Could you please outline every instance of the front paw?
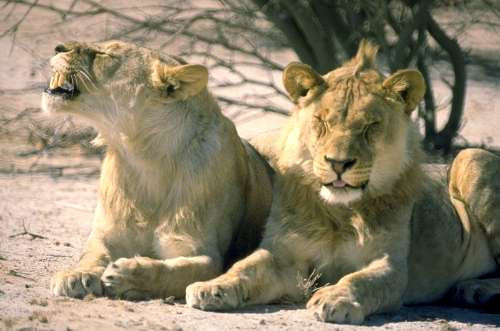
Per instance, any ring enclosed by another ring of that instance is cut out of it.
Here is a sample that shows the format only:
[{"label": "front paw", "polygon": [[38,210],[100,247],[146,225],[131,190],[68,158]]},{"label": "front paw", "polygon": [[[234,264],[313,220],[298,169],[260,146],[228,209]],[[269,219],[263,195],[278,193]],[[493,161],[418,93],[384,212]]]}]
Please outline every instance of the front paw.
[{"label": "front paw", "polygon": [[151,267],[153,263],[153,259],[142,257],[137,257],[133,258],[121,258],[109,264],[102,275],[101,280],[104,285],[104,291],[107,296],[129,300],[143,300],[152,298],[153,294],[150,289],[154,282],[153,277],[154,270]]},{"label": "front paw", "polygon": [[82,298],[89,294],[99,296],[103,294],[103,287],[100,278],[104,268],[96,267],[95,270],[77,270],[79,269],[58,272],[51,278],[50,287],[52,293],[57,296],[65,296],[77,298]]},{"label": "front paw", "polygon": [[362,305],[353,298],[348,289],[342,288],[335,288],[335,286],[331,286],[318,290],[307,303],[307,308],[312,311],[317,319],[321,321],[328,322],[352,324],[361,324],[364,320],[365,316]]},{"label": "front paw", "polygon": [[211,281],[193,283],[186,288],[186,304],[191,307],[197,308],[202,310],[215,311],[234,309],[241,306],[248,301],[248,295],[242,284],[237,281],[228,281],[215,279]]}]

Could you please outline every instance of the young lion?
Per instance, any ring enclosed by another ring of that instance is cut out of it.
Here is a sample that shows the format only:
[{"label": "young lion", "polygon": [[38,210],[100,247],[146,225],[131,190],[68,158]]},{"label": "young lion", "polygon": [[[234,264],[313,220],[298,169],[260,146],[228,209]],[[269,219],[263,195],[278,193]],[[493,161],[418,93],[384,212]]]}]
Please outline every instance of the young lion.
[{"label": "young lion", "polygon": [[500,158],[483,150],[472,149],[461,152],[451,166],[448,192],[440,180],[424,173],[419,163],[420,155],[419,139],[416,128],[411,123],[410,114],[424,95],[425,85],[420,72],[413,70],[402,70],[386,78],[375,68],[376,47],[363,41],[355,58],[322,77],[305,64],[293,63],[284,70],[284,85],[297,106],[274,151],[276,163],[281,178],[277,179],[272,208],[263,239],[259,249],[214,280],[191,284],[186,291],[187,303],[191,306],[208,310],[221,310],[276,300],[284,296],[299,299],[304,295],[297,285],[297,275],[305,276],[315,270],[320,274],[319,285],[324,285],[308,300],[307,307],[322,321],[345,323],[360,323],[370,314],[395,310],[402,304],[422,303],[440,299],[453,286],[458,284],[456,299],[471,304],[483,303],[500,290],[500,280],[478,280],[474,278],[496,269],[495,259],[500,258],[500,175]]},{"label": "young lion", "polygon": [[82,297],[89,293],[96,295],[104,294],[129,299],[140,299],[169,296],[182,297],[188,284],[212,278],[220,274],[225,266],[257,247],[271,203],[270,172],[267,165],[251,147],[240,140],[231,121],[222,115],[216,102],[207,90],[208,73],[205,67],[191,64],[127,43],[113,41],[102,43],[88,44],[72,42],[57,46],[51,64],[53,75],[48,89],[43,93],[42,108],[49,113],[74,114],[86,119],[98,129],[100,143],[107,145],[107,153],[102,166],[99,197],[92,231],[76,268],[56,273],[51,282],[51,290],[56,295]]}]

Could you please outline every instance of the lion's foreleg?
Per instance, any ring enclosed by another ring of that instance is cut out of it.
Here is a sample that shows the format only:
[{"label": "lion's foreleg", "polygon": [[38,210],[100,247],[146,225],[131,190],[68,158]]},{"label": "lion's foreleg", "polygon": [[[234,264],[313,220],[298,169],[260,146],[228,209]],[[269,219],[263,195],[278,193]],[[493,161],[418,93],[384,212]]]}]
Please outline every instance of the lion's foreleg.
[{"label": "lion's foreleg", "polygon": [[267,303],[278,299],[283,296],[287,295],[296,296],[298,289],[296,282],[297,270],[291,270],[293,267],[286,267],[281,265],[269,250],[260,248],[256,251],[244,259],[236,263],[224,274],[214,279],[207,282],[198,282],[190,285],[186,290],[186,302],[190,306],[206,310],[223,310],[232,309],[250,304]]},{"label": "lion's foreleg", "polygon": [[357,324],[362,323],[365,317],[372,313],[393,310],[399,308],[407,282],[406,264],[403,261],[396,263],[386,256],[382,258],[374,261],[361,270],[347,275],[334,285],[324,287],[318,290],[307,303],[307,308],[312,310],[317,318],[322,321]]},{"label": "lion's foreleg", "polygon": [[78,263],[76,267],[72,269],[58,272],[52,277],[50,286],[52,294],[81,298],[88,294],[98,295],[102,295],[102,286],[100,278],[106,266],[111,260],[109,249],[101,238],[92,235],[88,240]]},{"label": "lion's foreleg", "polygon": [[163,260],[153,259],[146,257],[122,258],[117,260],[109,265],[102,276],[102,280],[105,286],[105,291],[107,295],[133,300],[173,296],[179,298],[185,295],[186,286],[196,281],[201,281],[210,279],[220,274],[222,270],[220,257],[201,256],[185,257],[180,257]]}]

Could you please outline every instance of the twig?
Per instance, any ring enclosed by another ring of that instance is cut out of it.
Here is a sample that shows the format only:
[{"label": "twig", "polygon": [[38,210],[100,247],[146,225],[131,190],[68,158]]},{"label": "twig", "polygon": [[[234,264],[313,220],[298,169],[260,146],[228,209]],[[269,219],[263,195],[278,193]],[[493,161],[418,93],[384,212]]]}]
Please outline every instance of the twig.
[{"label": "twig", "polygon": [[23,278],[28,280],[35,281],[35,279],[25,276],[14,270],[9,270],[8,274],[12,276]]},{"label": "twig", "polygon": [[58,203],[60,206],[70,208],[84,212],[89,213],[93,213],[93,211],[86,208],[82,206],[76,204],[60,202],[61,203]]},{"label": "twig", "polygon": [[48,239],[47,237],[37,234],[28,231],[25,225],[24,220],[22,225],[23,227],[23,232],[21,232],[14,234],[10,235],[9,238],[14,238],[20,236],[27,235],[31,236],[31,240],[38,239]]},{"label": "twig", "polygon": [[73,256],[68,255],[52,254],[45,254],[48,256],[55,257],[59,257],[70,258]]},{"label": "twig", "polygon": [[287,115],[285,116],[291,115],[286,111],[279,108],[267,105],[264,105],[254,104],[238,100],[229,98],[227,97],[219,96],[218,98],[220,101],[225,102],[232,105],[236,105],[253,109],[262,110],[260,111],[276,113],[282,115]]}]

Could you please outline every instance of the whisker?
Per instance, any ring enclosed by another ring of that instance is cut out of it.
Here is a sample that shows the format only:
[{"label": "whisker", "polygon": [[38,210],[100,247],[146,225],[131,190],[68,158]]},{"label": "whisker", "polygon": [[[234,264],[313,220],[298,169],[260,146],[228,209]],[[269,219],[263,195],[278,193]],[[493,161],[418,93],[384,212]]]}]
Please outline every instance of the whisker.
[{"label": "whisker", "polygon": [[79,68],[79,72],[80,72],[86,76],[89,80],[92,80],[91,77],[90,73],[84,68]]},{"label": "whisker", "polygon": [[71,84],[75,87],[77,87],[77,81],[75,75],[76,74],[70,74],[69,76],[69,80]]},{"label": "whisker", "polygon": [[96,84],[93,78],[92,77],[92,76],[86,69],[82,68],[81,67],[80,71],[86,78],[88,81],[90,83],[95,86],[96,86]]},{"label": "whisker", "polygon": [[366,166],[368,167],[364,167],[354,168],[353,171],[371,171],[372,167],[370,166]]},{"label": "whisker", "polygon": [[87,81],[93,88],[97,88],[97,87],[90,75],[85,69],[81,68],[80,68],[79,72]]},{"label": "whisker", "polygon": [[87,91],[91,91],[93,88],[89,86],[87,80],[83,77],[85,76],[79,75],[78,74],[78,79],[82,86],[83,85]]},{"label": "whisker", "polygon": [[351,172],[347,172],[348,174],[353,175],[366,175],[371,173],[371,171],[349,171]]}]

